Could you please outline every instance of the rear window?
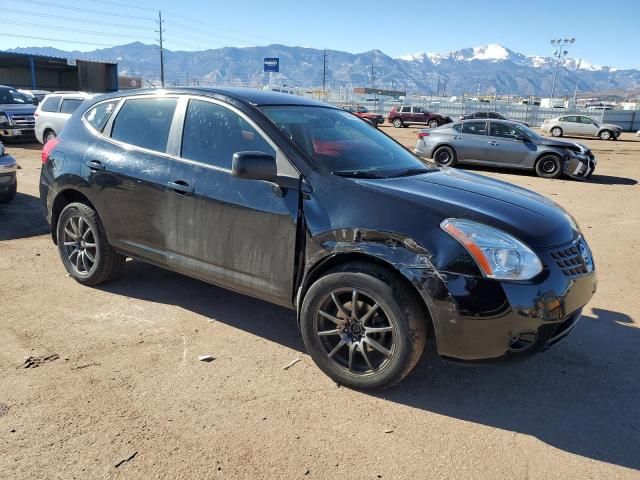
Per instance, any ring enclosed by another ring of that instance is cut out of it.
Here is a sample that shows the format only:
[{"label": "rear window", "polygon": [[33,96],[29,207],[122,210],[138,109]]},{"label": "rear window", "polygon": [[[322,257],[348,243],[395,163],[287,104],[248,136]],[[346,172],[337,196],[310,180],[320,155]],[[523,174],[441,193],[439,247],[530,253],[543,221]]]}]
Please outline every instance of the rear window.
[{"label": "rear window", "polygon": [[167,146],[169,133],[174,113],[177,103],[177,98],[135,98],[137,99],[127,99],[115,118],[111,134],[112,138],[128,144],[160,152],[165,152]]},{"label": "rear window", "polygon": [[71,114],[82,104],[83,100],[81,99],[64,99],[61,104],[60,111],[62,113]]},{"label": "rear window", "polygon": [[98,131],[101,133],[119,101],[119,98],[111,101],[100,103],[89,110],[85,113],[84,117],[89,124]]},{"label": "rear window", "polygon": [[40,107],[40,110],[46,112],[57,112],[59,109],[61,98],[60,96],[49,96],[45,98]]}]

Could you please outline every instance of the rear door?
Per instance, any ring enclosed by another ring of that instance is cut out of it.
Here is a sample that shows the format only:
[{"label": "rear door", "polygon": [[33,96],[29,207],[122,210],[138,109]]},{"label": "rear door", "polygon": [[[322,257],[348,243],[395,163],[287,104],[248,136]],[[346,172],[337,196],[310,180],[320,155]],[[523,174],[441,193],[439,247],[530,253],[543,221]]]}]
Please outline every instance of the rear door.
[{"label": "rear door", "polygon": [[[90,124],[94,124],[101,134],[85,155],[85,175],[94,194],[94,201],[103,221],[110,241],[114,246],[135,256],[144,257],[161,264],[166,264],[166,233],[172,226],[172,220],[167,214],[167,201],[174,193],[169,184],[173,181],[173,163],[168,147],[170,143],[174,115],[178,101],[178,97],[154,96],[127,97],[118,107],[113,108],[113,101],[103,102],[85,113],[85,120]],[[115,110],[103,127],[99,128],[109,109]]]},{"label": "rear door", "polygon": [[466,121],[461,124],[461,131],[459,135],[454,136],[454,144],[457,154],[458,160],[463,160],[485,161],[488,144],[487,127],[487,121]]},{"label": "rear door", "polygon": [[560,125],[563,131],[564,135],[580,135],[580,127],[576,116],[567,116],[560,119]]},{"label": "rear door", "polygon": [[533,143],[517,140],[516,137],[520,132],[509,124],[495,121],[490,121],[488,147],[486,156],[486,160],[500,164],[516,166],[520,165],[531,151],[535,151],[536,147]]},{"label": "rear door", "polygon": [[278,149],[244,113],[222,102],[204,98],[191,98],[186,106],[179,163],[183,164],[181,179],[193,186],[193,193],[174,203],[176,223],[174,238],[168,238],[172,264],[174,268],[235,290],[291,307],[294,276],[295,247],[299,192],[287,189],[281,190],[269,182],[241,179],[231,175],[233,153],[244,151],[259,151],[273,155],[278,159],[278,174],[298,178],[299,174]]}]

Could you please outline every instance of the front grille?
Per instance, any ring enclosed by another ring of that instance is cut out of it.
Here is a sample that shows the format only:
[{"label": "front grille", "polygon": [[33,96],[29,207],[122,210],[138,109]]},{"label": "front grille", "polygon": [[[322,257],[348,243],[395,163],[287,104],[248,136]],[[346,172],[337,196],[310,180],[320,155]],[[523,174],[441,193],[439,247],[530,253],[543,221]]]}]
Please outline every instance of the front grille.
[{"label": "front grille", "polygon": [[11,114],[9,115],[12,125],[21,128],[35,128],[35,119],[34,115],[27,115],[19,114],[17,115]]},{"label": "front grille", "polygon": [[551,255],[563,272],[566,277],[577,277],[589,273],[592,269],[592,262],[590,257],[590,253],[583,239],[579,237],[568,247],[552,252]]}]

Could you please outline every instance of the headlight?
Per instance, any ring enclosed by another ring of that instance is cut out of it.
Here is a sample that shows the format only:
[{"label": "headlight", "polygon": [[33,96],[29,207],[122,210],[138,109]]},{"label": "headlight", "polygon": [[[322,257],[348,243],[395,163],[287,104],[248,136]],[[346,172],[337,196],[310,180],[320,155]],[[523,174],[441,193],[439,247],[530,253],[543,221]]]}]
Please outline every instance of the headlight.
[{"label": "headlight", "polygon": [[9,123],[9,119],[4,112],[0,112],[0,124]]},{"label": "headlight", "polygon": [[476,262],[486,277],[503,280],[525,280],[533,278],[542,271],[542,263],[536,254],[523,243],[514,237],[500,230],[470,220],[454,219],[445,219],[441,224],[441,228],[464,246]]}]

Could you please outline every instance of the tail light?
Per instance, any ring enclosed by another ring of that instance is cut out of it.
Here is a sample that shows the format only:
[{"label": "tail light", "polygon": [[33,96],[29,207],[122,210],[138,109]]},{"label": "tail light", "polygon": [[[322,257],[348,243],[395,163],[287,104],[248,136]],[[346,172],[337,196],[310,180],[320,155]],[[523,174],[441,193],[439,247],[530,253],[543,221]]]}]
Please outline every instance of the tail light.
[{"label": "tail light", "polygon": [[418,136],[419,139],[429,136],[430,134],[426,132],[420,132],[419,131]]},{"label": "tail light", "polygon": [[54,138],[46,143],[43,147],[41,154],[41,160],[42,164],[46,164],[48,161],[52,152],[59,143],[59,139],[58,138]]},{"label": "tail light", "polygon": [[39,112],[36,111],[34,114],[34,117],[38,117],[39,116]]}]

